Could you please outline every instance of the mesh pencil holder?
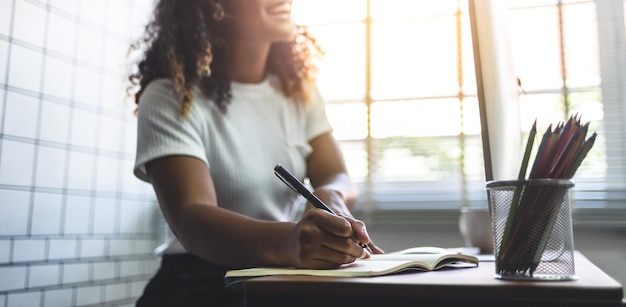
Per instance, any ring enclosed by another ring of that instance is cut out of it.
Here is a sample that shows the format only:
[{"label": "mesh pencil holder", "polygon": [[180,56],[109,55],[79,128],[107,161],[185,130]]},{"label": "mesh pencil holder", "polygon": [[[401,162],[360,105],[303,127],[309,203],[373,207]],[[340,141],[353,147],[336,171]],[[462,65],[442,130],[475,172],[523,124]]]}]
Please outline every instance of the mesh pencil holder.
[{"label": "mesh pencil holder", "polygon": [[557,179],[536,179],[530,180],[492,181],[485,184],[488,191],[490,213],[492,222],[496,273],[494,278],[512,280],[576,280],[574,265],[574,249],[572,223],[569,192],[574,185],[573,180]]}]

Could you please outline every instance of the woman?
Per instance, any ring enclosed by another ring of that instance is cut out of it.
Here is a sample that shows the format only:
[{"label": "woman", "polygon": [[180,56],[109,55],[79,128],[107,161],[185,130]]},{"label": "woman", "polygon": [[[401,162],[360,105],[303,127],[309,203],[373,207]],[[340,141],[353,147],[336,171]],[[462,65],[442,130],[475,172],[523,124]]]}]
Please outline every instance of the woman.
[{"label": "woman", "polygon": [[[288,266],[304,268],[334,268],[370,255],[357,242],[365,243],[375,253],[383,253],[370,239],[362,222],[352,217],[350,213],[356,202],[356,190],[346,171],[342,156],[324,112],[324,104],[313,84],[313,57],[319,53],[314,40],[301,28],[291,23],[291,1],[273,0],[161,0],[156,5],[153,18],[136,48],[145,52],[136,72],[129,77],[135,89],[138,120],[138,137],[135,176],[152,184],[163,214],[176,238],[163,251],[161,268],[147,286],[137,306],[166,305],[189,306],[214,304],[241,303],[241,294],[224,286],[224,274],[227,269],[256,266]],[[314,194],[339,214],[335,215],[308,205],[300,221],[294,221],[298,196],[273,175],[273,168],[280,162],[300,178],[309,178]]]}]

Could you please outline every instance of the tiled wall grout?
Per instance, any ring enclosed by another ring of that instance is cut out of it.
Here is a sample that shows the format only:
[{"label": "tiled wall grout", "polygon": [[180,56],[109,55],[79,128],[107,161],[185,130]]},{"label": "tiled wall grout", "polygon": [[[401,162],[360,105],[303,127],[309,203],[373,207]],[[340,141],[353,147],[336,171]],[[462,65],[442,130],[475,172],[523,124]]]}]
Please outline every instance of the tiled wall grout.
[{"label": "tiled wall grout", "polygon": [[[44,49],[42,53],[43,55],[42,64],[40,70],[39,94],[37,98],[37,109],[35,135],[35,142],[33,158],[33,166],[31,176],[31,192],[29,202],[29,210],[27,235],[30,235],[33,223],[34,201],[34,188],[36,185],[37,166],[39,151],[39,146],[38,146],[41,133],[42,106],[43,102],[42,99],[44,87],[44,80],[46,65],[46,50]],[[43,46],[47,46],[48,36],[48,31],[44,31],[43,42]],[[45,13],[44,23],[47,27],[49,18],[49,12],[47,9]]]},{"label": "tiled wall grout", "polygon": [[[161,230],[148,220],[159,218],[155,196],[147,184],[138,181],[132,174],[134,151],[132,136],[135,118],[125,99],[124,84],[126,71],[117,62],[123,63],[124,47],[130,43],[130,35],[121,31],[119,16],[124,16],[122,23],[129,25],[137,23],[138,14],[130,14],[143,0],[125,1],[121,4],[83,2],[89,0],[77,0],[72,7],[56,7],[57,2],[38,0],[11,0],[10,23],[0,31],[0,43],[7,44],[0,51],[0,58],[6,61],[6,69],[0,82],[1,101],[0,132],[0,245],[9,250],[0,253],[0,307],[27,306],[103,305],[132,304],[158,266],[158,259],[154,252]],[[125,15],[117,12],[122,4],[129,13]],[[114,4],[117,15],[108,14]],[[68,38],[59,33],[70,33]]]}]

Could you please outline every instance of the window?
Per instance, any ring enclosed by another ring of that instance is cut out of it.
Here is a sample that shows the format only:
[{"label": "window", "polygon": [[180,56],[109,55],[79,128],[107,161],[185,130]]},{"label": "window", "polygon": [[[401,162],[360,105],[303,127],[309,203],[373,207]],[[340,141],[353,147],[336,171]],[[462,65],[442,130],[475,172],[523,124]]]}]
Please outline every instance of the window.
[{"label": "window", "polygon": [[[401,218],[407,212],[417,212],[407,219],[429,212],[457,212],[460,206],[486,206],[485,177],[468,1],[454,0],[427,1],[421,0],[295,0],[293,9],[296,22],[308,26],[326,52],[318,78],[320,90],[328,102],[327,112],[344,152],[350,173],[357,181],[361,190],[360,210],[368,218],[379,221],[390,212],[402,212],[394,217]],[[626,187],[624,149],[626,127],[622,119],[626,114],[626,53],[624,45],[624,1],[593,1],[519,0],[507,2],[506,19],[514,71],[521,82],[518,100],[511,106],[519,109],[520,133],[525,136],[536,117],[540,129],[546,129],[548,124],[565,119],[574,112],[581,113],[583,121],[590,121],[590,129],[599,133],[594,147],[574,178],[573,201],[582,217],[586,211],[589,217],[618,220],[613,213],[626,209]]]},{"label": "window", "polygon": [[[560,120],[573,112],[579,112],[585,120],[590,121],[590,130],[599,132],[597,142],[574,178],[577,186],[572,190],[574,204],[578,210],[577,214],[580,221],[595,219],[604,222],[624,220],[623,211],[626,207],[626,162],[624,157],[625,126],[622,121],[626,110],[626,61],[624,26],[624,1],[547,1],[511,1],[508,16],[514,64],[527,94],[520,97],[521,116],[529,123],[531,117],[537,117],[544,122]],[[533,23],[526,22],[532,17]],[[604,210],[591,210],[598,207]]]}]

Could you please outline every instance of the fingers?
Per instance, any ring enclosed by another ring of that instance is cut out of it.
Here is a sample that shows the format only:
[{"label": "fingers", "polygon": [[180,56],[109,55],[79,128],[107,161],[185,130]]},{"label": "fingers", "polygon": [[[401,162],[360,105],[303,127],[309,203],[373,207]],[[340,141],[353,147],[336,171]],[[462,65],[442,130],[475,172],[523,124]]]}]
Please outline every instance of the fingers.
[{"label": "fingers", "polygon": [[353,232],[351,223],[345,217],[338,215],[319,209],[314,209],[308,211],[304,217],[312,220],[316,225],[334,235],[341,237],[348,238],[353,236]]},{"label": "fingers", "polygon": [[366,244],[370,243],[370,239],[368,233],[367,233],[365,224],[363,222],[352,217],[347,216],[343,216],[343,218],[347,220],[349,222],[351,229],[352,233],[352,237],[357,241]]},{"label": "fingers", "polygon": [[331,266],[354,262],[358,258],[364,258],[368,256],[367,252],[363,249],[353,237],[353,233],[351,225],[345,218],[320,210],[311,210],[305,214],[299,223],[299,230],[298,239],[300,246],[300,265],[307,261],[311,261],[317,260],[331,263]]},{"label": "fingers", "polygon": [[320,245],[319,244],[316,248],[307,250],[301,250],[302,254],[300,255],[301,259],[299,266],[302,268],[313,268],[320,269],[337,268],[343,265],[353,263],[358,258],[335,249]]},{"label": "fingers", "polygon": [[369,236],[368,232],[367,232],[365,223],[352,217],[348,216],[342,216],[350,223],[353,235],[352,236],[356,242],[360,242],[362,246],[367,247],[367,252],[375,254],[383,254],[385,250],[383,250],[374,244]]},{"label": "fingers", "polygon": [[369,235],[363,222],[352,217],[344,217],[351,225],[352,230],[354,239],[365,244],[368,248],[370,253],[377,254],[382,254],[385,252],[373,243]]},{"label": "fingers", "polygon": [[353,262],[355,260],[351,258],[367,258],[368,256],[367,246],[362,244],[351,237],[339,237],[333,234],[327,233],[322,233],[323,245],[331,251],[329,252],[338,252],[340,256],[344,254],[350,257],[350,261],[345,263]]},{"label": "fingers", "polygon": [[383,254],[385,253],[384,250],[383,250],[371,242],[368,245],[373,254]]}]

